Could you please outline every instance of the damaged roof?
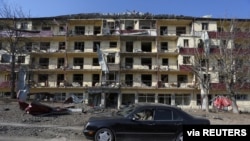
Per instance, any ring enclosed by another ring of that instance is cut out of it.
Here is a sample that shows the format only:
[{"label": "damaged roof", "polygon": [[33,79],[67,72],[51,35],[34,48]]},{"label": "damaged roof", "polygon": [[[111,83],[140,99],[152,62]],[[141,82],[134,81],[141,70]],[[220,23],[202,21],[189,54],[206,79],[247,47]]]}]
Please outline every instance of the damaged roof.
[{"label": "damaged roof", "polygon": [[[47,17],[34,17],[26,18],[24,19],[41,20],[48,20],[59,19],[63,20],[68,19],[103,19],[107,18],[116,19],[156,19],[177,19],[196,20],[216,20],[214,21],[221,20],[232,20],[232,18],[221,18],[203,17],[197,17],[181,15],[169,14],[153,14],[146,12],[148,13],[134,12],[125,12],[123,13],[86,13],[72,14],[55,16]],[[236,19],[239,21],[250,21],[250,19]],[[0,18],[0,20],[3,19],[13,19],[11,18]],[[20,18],[23,19],[25,18]]]}]

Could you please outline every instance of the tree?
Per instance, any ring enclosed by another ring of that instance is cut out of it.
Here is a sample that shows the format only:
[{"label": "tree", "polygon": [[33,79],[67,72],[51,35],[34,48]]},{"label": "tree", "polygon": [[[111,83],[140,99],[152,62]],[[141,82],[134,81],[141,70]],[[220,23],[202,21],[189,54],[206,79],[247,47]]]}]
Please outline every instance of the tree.
[{"label": "tree", "polygon": [[215,61],[217,60],[216,70],[219,78],[219,81],[224,88],[227,92],[227,95],[233,103],[231,104],[233,113],[239,113],[239,111],[236,100],[237,94],[241,93],[242,91],[250,88],[250,61],[250,55],[249,57],[250,49],[250,43],[249,39],[250,35],[249,30],[250,25],[243,21],[233,19],[226,21],[222,20],[220,24],[226,32],[218,32],[214,41],[219,43],[218,50],[217,54],[213,56]]},{"label": "tree", "polygon": [[16,74],[16,59],[17,55],[24,53],[24,44],[27,40],[24,35],[26,33],[35,32],[28,29],[27,25],[28,26],[27,22],[28,16],[25,16],[24,12],[23,12],[22,8],[13,7],[2,1],[2,5],[0,7],[0,33],[1,33],[0,37],[0,41],[5,43],[5,44],[2,48],[2,50],[5,50],[10,57],[9,64],[10,62],[11,73],[10,77],[11,83],[11,96],[12,98],[16,98],[15,90]]},{"label": "tree", "polygon": [[191,68],[192,71],[195,75],[195,81],[197,81],[197,85],[198,84],[201,91],[201,108],[207,112],[209,112],[209,101],[208,96],[210,87],[210,83],[209,64],[209,56],[210,58],[209,49],[209,38],[207,32],[202,32],[201,35],[201,39],[200,39],[198,44],[198,48],[195,49],[193,53],[194,54],[193,63],[192,67]]},{"label": "tree", "polygon": [[198,47],[190,48],[192,47],[181,47],[181,46],[180,42],[184,39],[180,37],[178,40],[179,48],[180,46],[179,51],[181,57],[183,54],[183,65],[179,66],[182,71],[186,71],[190,72],[193,76],[192,85],[189,85],[189,87],[194,89],[194,92],[198,90],[200,90],[201,100],[201,107],[203,111],[209,112],[209,101],[208,97],[210,90],[210,78],[209,63],[209,59],[211,55],[209,53],[209,39],[208,35],[206,31],[202,32],[198,31],[198,32],[193,31],[195,32],[191,34],[193,35],[193,36],[189,38],[193,39],[193,43],[194,45],[198,45]]},{"label": "tree", "polygon": [[249,34],[250,25],[243,20],[238,21],[231,19],[227,19],[217,22],[219,31],[203,31],[201,35],[200,43],[198,44],[198,48],[196,48],[192,51],[193,57],[191,68],[191,71],[195,74],[195,78],[198,83],[200,87],[201,93],[201,104],[203,110],[209,111],[209,105],[208,96],[210,92],[216,90],[214,89],[219,89],[227,93],[226,96],[231,100],[231,104],[233,113],[239,113],[236,99],[237,95],[245,90],[250,89],[250,47],[250,40],[249,42],[250,32]]}]

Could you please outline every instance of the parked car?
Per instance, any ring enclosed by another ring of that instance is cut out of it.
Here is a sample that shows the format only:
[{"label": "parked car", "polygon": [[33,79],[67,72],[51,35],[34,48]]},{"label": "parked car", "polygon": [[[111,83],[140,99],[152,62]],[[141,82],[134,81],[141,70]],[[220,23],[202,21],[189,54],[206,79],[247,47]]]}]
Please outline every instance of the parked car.
[{"label": "parked car", "polygon": [[198,117],[193,116],[187,113],[180,108],[173,106],[162,104],[139,103],[121,109],[114,113],[110,115],[95,117],[90,117],[88,121],[84,126],[83,133],[87,139],[90,139],[96,141],[143,141],[183,141],[183,125],[210,125],[210,121],[206,118]]}]

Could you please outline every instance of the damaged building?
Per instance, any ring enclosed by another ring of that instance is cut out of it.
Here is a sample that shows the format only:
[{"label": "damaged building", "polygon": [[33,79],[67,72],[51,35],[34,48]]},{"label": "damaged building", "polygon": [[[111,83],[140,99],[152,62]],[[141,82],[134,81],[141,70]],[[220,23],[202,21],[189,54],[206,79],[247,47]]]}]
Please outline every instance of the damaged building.
[{"label": "damaged building", "polygon": [[[196,17],[168,15],[154,15],[146,13],[106,14],[92,13],[87,14],[65,15],[52,17],[30,18],[21,22],[17,22],[17,29],[36,31],[36,32],[23,32],[21,36],[27,38],[20,45],[23,51],[16,55],[16,62],[15,69],[16,75],[22,65],[26,68],[26,82],[29,87],[29,91],[28,98],[41,101],[63,101],[71,95],[75,95],[86,103],[93,106],[101,106],[117,108],[122,105],[143,102],[162,103],[184,107],[199,108],[201,103],[200,89],[196,79],[196,74],[187,68],[192,65],[192,61],[195,56],[194,50],[203,47],[202,40],[203,31],[208,33],[209,39],[210,49],[215,51],[222,41],[218,41],[217,33],[229,31],[228,24],[221,24],[222,19],[218,19],[209,17]],[[11,61],[10,54],[4,50],[8,44],[5,39],[7,35],[5,27],[0,27],[0,96],[5,97],[9,96],[11,91],[11,81],[10,77],[11,71]],[[227,93],[225,89],[221,90],[220,78],[214,67],[213,63],[209,60],[211,62],[208,69],[211,88],[209,92],[209,100],[218,95],[223,95]],[[243,110],[250,106],[250,89],[246,88],[237,95],[237,103]],[[237,21],[247,23],[238,29],[242,32],[249,30],[250,20],[244,19],[238,19]],[[223,19],[224,22],[230,23],[231,19]],[[10,20],[10,19],[0,19],[0,21]]]}]

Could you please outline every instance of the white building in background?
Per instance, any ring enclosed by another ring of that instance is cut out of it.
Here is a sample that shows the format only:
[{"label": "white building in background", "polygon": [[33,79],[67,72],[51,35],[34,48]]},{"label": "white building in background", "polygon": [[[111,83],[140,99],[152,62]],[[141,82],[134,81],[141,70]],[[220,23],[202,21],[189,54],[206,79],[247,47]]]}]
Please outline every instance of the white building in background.
[{"label": "white building in background", "polygon": [[[46,18],[33,18],[18,23],[18,28],[28,30],[40,32],[28,33],[23,33],[22,37],[29,39],[24,41],[22,46],[26,53],[17,54],[16,72],[18,72],[19,66],[26,66],[27,70],[27,76],[26,81],[30,86],[30,99],[43,100],[63,101],[68,97],[73,94],[82,99],[87,103],[94,106],[103,105],[106,107],[118,107],[123,104],[143,102],[163,103],[173,105],[190,108],[199,108],[200,104],[200,89],[196,82],[195,74],[185,68],[192,65],[192,61],[195,57],[194,50],[198,49],[203,38],[203,33],[207,33],[208,44],[210,48],[220,45],[222,41],[216,37],[216,33],[225,32],[229,32],[228,24],[222,24],[222,22],[230,23],[231,19],[217,19],[209,17],[191,17],[168,15],[132,14],[107,15],[101,14],[79,14],[75,15],[50,17]],[[8,44],[5,39],[6,30],[5,27],[0,27],[0,44],[1,54],[0,73],[0,93],[2,97],[9,96],[10,92],[10,64],[4,57],[6,53],[3,50]],[[213,69],[214,65],[210,65],[209,68],[211,86],[215,86],[210,91],[209,98],[211,99],[216,96],[226,94],[226,91],[219,89],[219,77]],[[250,102],[249,89],[243,89],[237,97],[237,103],[242,110],[249,110]],[[249,30],[250,19],[237,19],[240,22],[247,24],[238,28],[243,32]],[[100,48],[101,55],[103,59],[101,65],[98,58],[98,45]],[[107,66],[108,71],[103,71],[102,66]],[[0,22],[6,20],[0,18]]]}]

